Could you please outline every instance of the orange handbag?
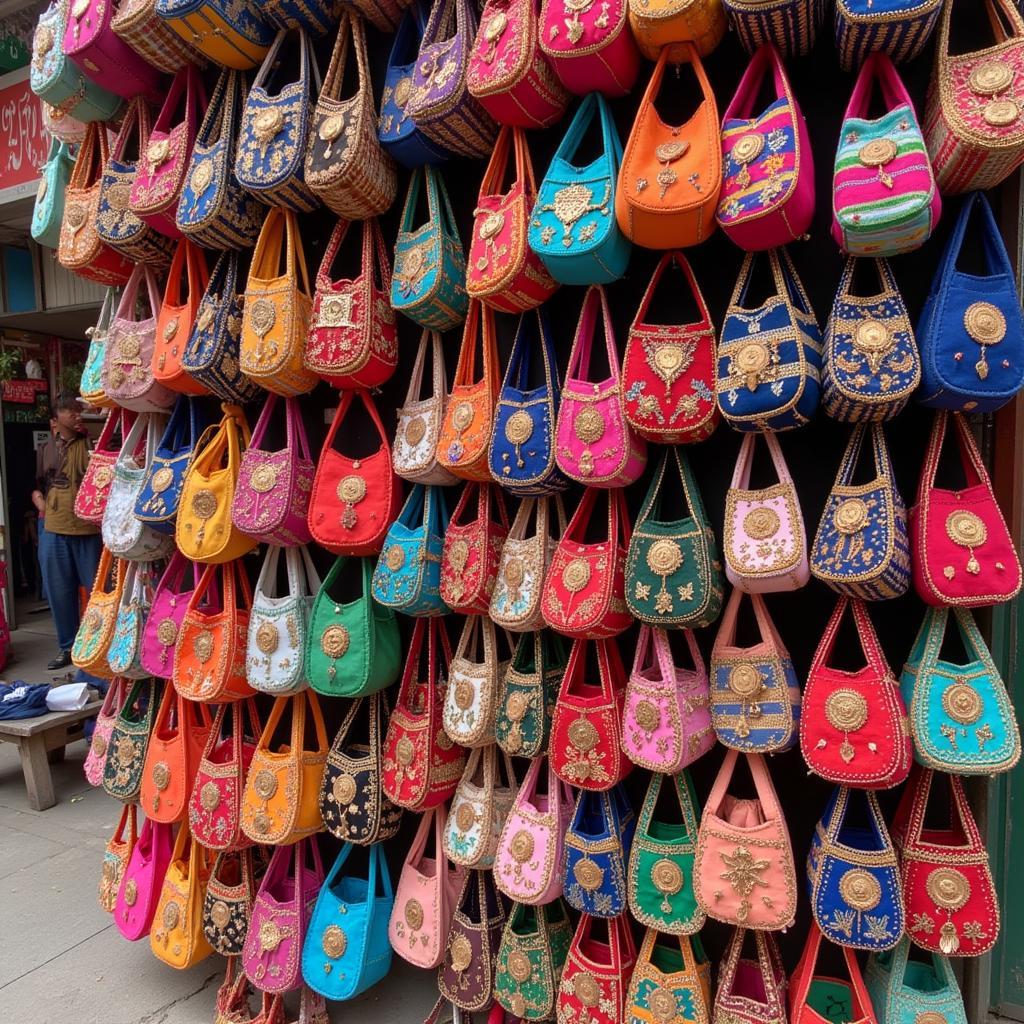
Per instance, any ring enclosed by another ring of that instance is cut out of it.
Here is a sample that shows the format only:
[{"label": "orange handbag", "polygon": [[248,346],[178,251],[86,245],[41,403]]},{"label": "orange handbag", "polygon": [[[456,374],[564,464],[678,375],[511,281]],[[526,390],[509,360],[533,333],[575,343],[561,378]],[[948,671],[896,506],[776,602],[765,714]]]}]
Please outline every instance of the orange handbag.
[{"label": "orange handbag", "polygon": [[107,652],[114,635],[118,611],[125,582],[127,562],[113,557],[105,546],[101,554],[92,590],[71,650],[72,663],[78,668],[102,678],[113,678],[114,674],[110,669],[107,660]]},{"label": "orange handbag", "polygon": [[[714,94],[694,44],[686,43],[663,49],[637,113],[621,162],[615,201],[616,220],[623,233],[636,244],[653,249],[683,248],[701,243],[715,230],[715,216],[722,179],[722,165],[719,116]],[[665,124],[654,105],[661,92],[670,53],[692,67],[703,97],[690,117],[680,125]]]},{"label": "orange handbag", "polygon": [[[209,392],[182,368],[182,356],[190,337],[200,301],[205,293],[209,278],[205,254],[195,243],[183,238],[178,243],[172,260],[156,325],[152,370],[155,381],[176,392],[194,395],[203,395]],[[182,295],[183,271],[188,290]]]}]

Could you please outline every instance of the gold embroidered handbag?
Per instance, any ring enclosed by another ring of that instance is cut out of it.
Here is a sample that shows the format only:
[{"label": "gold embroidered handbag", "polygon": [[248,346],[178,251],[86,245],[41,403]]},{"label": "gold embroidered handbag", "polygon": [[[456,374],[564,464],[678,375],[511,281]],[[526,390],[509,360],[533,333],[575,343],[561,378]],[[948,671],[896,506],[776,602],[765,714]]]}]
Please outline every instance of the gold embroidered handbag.
[{"label": "gold embroidered handbag", "polygon": [[452,742],[471,749],[492,746],[496,740],[494,730],[499,684],[510,664],[511,640],[505,633],[504,650],[499,649],[499,633],[487,615],[467,615],[450,668],[442,715],[442,727]]},{"label": "gold embroidered handbag", "polygon": [[127,563],[113,557],[105,547],[101,554],[96,576],[85,612],[83,616],[71,650],[71,661],[76,667],[102,678],[113,678],[107,661],[107,652],[114,635],[117,615],[125,580]]},{"label": "gold embroidered handbag", "polygon": [[692,42],[702,57],[711,53],[721,41],[727,29],[727,16],[722,0],[628,0],[628,14],[630,27],[641,53],[650,60],[657,61],[662,49],[675,43]]},{"label": "gold embroidered handbag", "polygon": [[215,856],[192,837],[187,823],[181,824],[175,843],[172,857],[163,881],[150,934],[150,947],[156,957],[176,969],[185,969],[203,960],[213,952],[203,930],[203,900]]}]

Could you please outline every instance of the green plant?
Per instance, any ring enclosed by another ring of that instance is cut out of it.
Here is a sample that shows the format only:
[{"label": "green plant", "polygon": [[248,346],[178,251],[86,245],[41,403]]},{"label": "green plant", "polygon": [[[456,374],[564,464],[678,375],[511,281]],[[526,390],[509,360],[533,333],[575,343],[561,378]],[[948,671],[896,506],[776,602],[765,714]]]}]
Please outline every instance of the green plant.
[{"label": "green plant", "polygon": [[23,363],[21,353],[15,349],[0,348],[0,383],[6,382],[15,379],[23,370]]},{"label": "green plant", "polygon": [[59,392],[64,393],[79,394],[81,378],[85,364],[79,362],[73,363],[66,363],[62,368],[59,375]]}]

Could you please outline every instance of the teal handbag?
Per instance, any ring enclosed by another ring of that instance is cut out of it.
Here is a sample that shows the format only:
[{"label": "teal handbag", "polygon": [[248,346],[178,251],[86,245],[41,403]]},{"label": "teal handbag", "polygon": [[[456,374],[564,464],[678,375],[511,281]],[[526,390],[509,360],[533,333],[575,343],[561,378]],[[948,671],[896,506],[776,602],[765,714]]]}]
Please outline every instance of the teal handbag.
[{"label": "teal handbag", "polygon": [[542,756],[547,752],[553,711],[569,654],[562,636],[544,628],[536,632],[522,634],[517,642],[513,657],[501,681],[495,723],[496,742],[507,754],[531,758]]},{"label": "teal handbag", "polygon": [[80,381],[79,392],[83,400],[89,404],[107,407],[113,404],[105,395],[102,377],[106,341],[111,319],[118,297],[117,289],[107,287],[96,325],[85,332],[90,339],[90,343]]},{"label": "teal handbag", "polygon": [[64,210],[64,199],[74,162],[74,157],[68,144],[52,138],[48,157],[41,169],[41,178],[35,200],[30,228],[31,236],[38,244],[55,250],[58,246]]},{"label": "teal handbag", "polygon": [[[555,280],[565,284],[583,285],[611,283],[621,277],[629,261],[631,245],[619,228],[614,213],[616,184],[622,159],[622,145],[606,100],[598,93],[589,93],[582,102],[552,159],[539,189],[528,232],[529,245]],[[595,117],[601,121],[602,154],[586,166],[579,167],[571,163]]]},{"label": "teal handbag", "polygon": [[940,658],[951,609],[937,606],[928,610],[900,679],[901,693],[908,711],[916,761],[930,768],[959,775],[989,775],[1010,770],[1020,760],[1021,742],[1015,714],[1004,683],[969,611],[958,607],[952,608],[969,662],[957,665]]},{"label": "teal handbag", "polygon": [[391,967],[392,949],[388,934],[388,927],[394,903],[392,884],[381,842],[368,847],[369,866],[367,879],[346,874],[342,877],[342,869],[355,846],[345,843],[321,888],[303,944],[301,961],[303,978],[309,987],[329,999],[341,1001],[354,998],[385,977]]},{"label": "teal handbag", "polygon": [[904,936],[894,949],[869,956],[865,970],[864,981],[879,1024],[967,1024],[967,1016],[959,986],[948,959],[937,952],[930,955],[930,963],[908,958],[912,947],[910,936]]}]

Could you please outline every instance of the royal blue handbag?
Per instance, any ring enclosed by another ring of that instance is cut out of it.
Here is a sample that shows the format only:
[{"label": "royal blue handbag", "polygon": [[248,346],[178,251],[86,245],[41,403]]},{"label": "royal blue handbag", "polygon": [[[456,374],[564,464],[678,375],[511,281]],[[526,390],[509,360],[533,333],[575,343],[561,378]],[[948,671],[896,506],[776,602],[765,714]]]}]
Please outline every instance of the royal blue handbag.
[{"label": "royal blue handbag", "polygon": [[[995,411],[1011,400],[1024,385],[1024,314],[1016,289],[1014,272],[990,206],[984,194],[976,191],[965,197],[916,330],[922,358],[922,380],[917,399],[930,408],[982,413]],[[976,210],[980,223],[986,274],[973,274],[959,270],[957,266],[969,221]]]},{"label": "royal blue handbag", "polygon": [[394,903],[392,884],[382,844],[377,843],[367,847],[369,858],[368,879],[341,873],[355,846],[346,842],[323,883],[313,911],[302,948],[302,976],[309,987],[329,999],[342,1001],[354,998],[381,980],[390,971],[392,950],[388,935],[388,926]]},{"label": "royal blue handbag", "polygon": [[919,55],[927,43],[936,25],[945,0],[837,0],[835,12],[835,36],[840,68],[844,71],[856,71],[871,53],[881,51],[888,55],[894,63],[904,63]]},{"label": "royal blue handbag", "polygon": [[[762,253],[747,253],[728,307],[719,342],[716,381],[717,400],[723,416],[735,429],[746,431],[781,431],[801,427],[813,417],[819,403],[822,354],[821,334],[814,312],[787,250],[781,248]],[[748,305],[754,262],[763,254],[770,264],[773,286],[766,300],[756,305]]]},{"label": "royal blue handbag", "polygon": [[51,249],[56,249],[59,242],[61,225],[63,218],[65,194],[75,160],[70,146],[54,137],[51,141],[48,157],[42,168],[34,205],[30,229],[32,238],[39,244]]},{"label": "royal blue handbag", "polygon": [[[896,852],[888,833],[874,791],[845,787],[836,787],[813,834],[806,865],[811,903],[815,920],[827,938],[839,945],[875,951],[892,949],[904,933],[904,901]],[[847,821],[852,805],[858,812],[856,825]]]},{"label": "royal blue handbag", "polygon": [[912,946],[910,936],[904,936],[894,949],[869,956],[864,974],[864,980],[878,1024],[955,1024],[967,1024],[967,1017],[959,985],[947,957],[935,952],[929,954],[929,962],[909,959]]},{"label": "royal blue handbag", "polygon": [[[622,145],[606,100],[598,93],[589,93],[582,102],[552,159],[540,187],[530,220],[528,243],[554,279],[564,284],[585,285],[611,283],[622,276],[629,262],[631,244],[619,229],[614,213],[616,184],[622,159]],[[571,162],[595,118],[601,120],[602,154],[581,168]]]},{"label": "royal blue handbag", "polygon": [[547,315],[542,307],[523,314],[520,318],[494,417],[494,427],[489,448],[488,462],[491,475],[499,485],[513,493],[525,496],[541,496],[564,490],[569,482],[557,468],[555,457],[555,430],[560,394],[557,360]]},{"label": "royal blue handbag", "polygon": [[563,883],[564,896],[569,905],[582,913],[605,918],[617,917],[625,911],[627,904],[627,866],[637,820],[622,785],[618,784],[610,790],[601,792],[584,790],[579,792],[572,820],[566,832]]}]

